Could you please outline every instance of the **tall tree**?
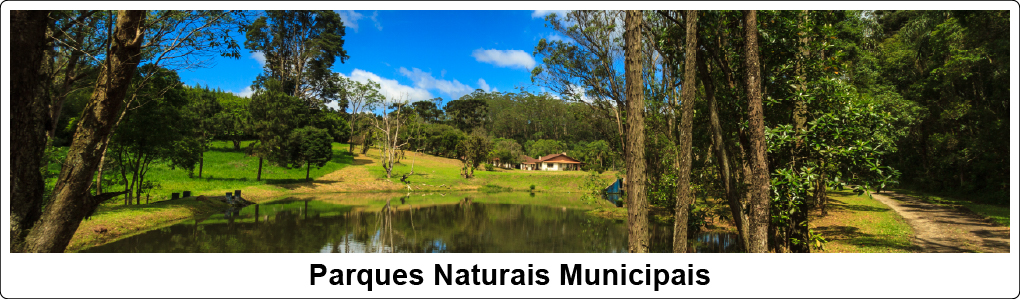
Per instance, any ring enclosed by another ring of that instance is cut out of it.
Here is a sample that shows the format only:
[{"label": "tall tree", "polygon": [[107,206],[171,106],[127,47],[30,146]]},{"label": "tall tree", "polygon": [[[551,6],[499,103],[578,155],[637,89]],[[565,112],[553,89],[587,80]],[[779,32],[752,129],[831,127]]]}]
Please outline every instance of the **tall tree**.
[{"label": "tall tree", "polygon": [[194,88],[190,90],[190,107],[189,121],[194,124],[196,142],[201,146],[198,159],[199,163],[198,176],[200,179],[203,175],[204,163],[204,153],[208,151],[210,142],[215,138],[224,120],[219,118],[223,109],[213,92],[203,89]]},{"label": "tall tree", "polygon": [[590,107],[589,113],[599,116],[593,119],[599,122],[610,120],[614,123],[594,127],[607,137],[617,140],[610,143],[613,149],[623,157],[627,146],[624,114],[629,104],[625,82],[624,73],[619,71],[619,63],[624,53],[620,38],[619,22],[623,17],[623,11],[582,11],[577,10],[568,12],[563,18],[552,13],[545,19],[554,30],[570,40],[554,41],[540,40],[534,51],[535,56],[541,55],[543,64],[532,71],[532,81],[537,82],[572,101]]},{"label": "tall tree", "polygon": [[79,226],[81,220],[103,201],[121,193],[107,193],[93,196],[89,192],[93,174],[100,162],[101,152],[95,151],[107,138],[115,124],[116,118],[141,57],[140,53],[145,31],[139,29],[145,17],[145,11],[119,11],[117,15],[116,29],[111,37],[110,50],[106,58],[106,66],[100,76],[90,100],[80,121],[65,162],[53,191],[53,199],[44,213],[40,222],[35,225],[27,238],[26,250],[32,252],[62,252]]},{"label": "tall tree", "polygon": [[310,108],[319,105],[326,100],[336,100],[335,86],[331,84],[332,67],[337,58],[342,63],[349,59],[343,47],[344,43],[345,27],[339,15],[333,11],[302,11],[281,10],[277,11],[264,11],[265,15],[259,17],[246,27],[246,38],[245,47],[250,50],[259,52],[265,57],[264,72],[257,77],[254,85],[261,86],[271,79],[279,80],[285,94],[303,99]]},{"label": "tall tree", "polygon": [[[718,170],[720,183],[723,189],[723,193],[730,208],[731,215],[739,236],[739,246],[741,250],[745,248],[747,229],[743,205],[737,192],[734,172],[731,166],[730,157],[720,120],[719,105],[716,98],[716,87],[715,80],[710,72],[706,60],[711,59],[705,55],[699,55],[697,60],[698,66],[698,74],[704,87],[708,107],[709,123],[711,132],[713,149],[716,156],[714,160]],[[708,54],[709,45],[702,40],[705,50],[703,54]]]},{"label": "tall tree", "polygon": [[489,108],[486,99],[491,96],[481,90],[476,90],[475,92],[461,97],[460,99],[451,101],[445,105],[444,110],[451,124],[464,132],[469,133],[477,128],[483,127],[487,122]]},{"label": "tall tree", "polygon": [[302,115],[308,115],[308,109],[299,98],[285,94],[282,90],[282,83],[271,78],[262,88],[256,90],[249,105],[252,130],[258,141],[251,144],[252,152],[259,157],[259,165],[256,180],[261,180],[262,169],[265,159],[278,164],[286,162],[288,157],[286,151],[287,139],[293,129],[297,128]]},{"label": "tall tree", "polygon": [[630,252],[641,253],[648,252],[649,244],[647,211],[648,207],[645,188],[644,129],[644,95],[642,66],[641,37],[640,26],[642,18],[641,11],[632,11],[626,11],[625,23],[626,29],[624,34],[625,44],[625,65],[627,100],[627,144],[626,148],[627,184],[626,188],[628,217],[628,247]]},{"label": "tall tree", "polygon": [[146,176],[153,162],[166,162],[173,168],[182,168],[191,171],[200,158],[205,146],[202,136],[195,129],[203,124],[184,114],[188,107],[187,91],[183,87],[177,74],[170,70],[148,64],[139,68],[136,78],[147,77],[153,78],[144,87],[133,92],[139,95],[138,100],[142,104],[131,110],[120,124],[116,133],[110,139],[120,167],[122,177],[125,182],[125,191],[130,193],[124,198],[128,204],[133,199],[140,204],[140,197],[146,187]]},{"label": "tall tree", "polygon": [[338,87],[340,93],[340,97],[347,102],[350,130],[349,152],[353,153],[354,143],[353,139],[356,135],[355,131],[357,127],[355,124],[364,111],[370,111],[374,109],[376,105],[382,102],[383,97],[379,92],[380,84],[369,79],[365,84],[337,74],[334,78]]},{"label": "tall tree", "polygon": [[693,202],[693,193],[690,186],[692,134],[692,122],[696,87],[697,31],[697,11],[688,10],[685,19],[686,24],[685,67],[681,103],[681,120],[679,128],[679,163],[673,243],[673,252],[680,253],[687,252],[687,231],[689,207]]},{"label": "tall tree", "polygon": [[46,57],[43,69],[44,74],[42,95],[48,106],[48,114],[51,124],[46,136],[50,139],[54,137],[64,104],[71,93],[77,90],[87,88],[90,82],[85,78],[95,76],[99,69],[100,60],[96,58],[105,50],[109,39],[105,37],[107,31],[95,29],[106,27],[104,23],[108,18],[110,12],[102,11],[80,10],[78,11],[49,11],[49,18],[53,20],[47,34],[47,45]]},{"label": "tall tree", "polygon": [[754,253],[768,252],[767,233],[769,221],[769,172],[766,160],[766,151],[767,147],[765,138],[764,113],[762,106],[760,67],[758,48],[758,29],[756,15],[756,10],[744,11],[745,56],[746,86],[748,101],[748,106],[750,157],[751,170],[749,191],[751,196],[750,205],[750,225],[748,251]]},{"label": "tall tree", "polygon": [[40,171],[45,145],[45,103],[35,95],[39,89],[40,67],[44,54],[48,11],[35,11],[15,10],[10,12],[11,36],[11,49],[19,49],[11,53],[11,114],[11,140],[17,140],[11,146],[10,201],[10,243],[14,252],[19,250],[28,230],[41,214],[44,189],[43,177]]}]

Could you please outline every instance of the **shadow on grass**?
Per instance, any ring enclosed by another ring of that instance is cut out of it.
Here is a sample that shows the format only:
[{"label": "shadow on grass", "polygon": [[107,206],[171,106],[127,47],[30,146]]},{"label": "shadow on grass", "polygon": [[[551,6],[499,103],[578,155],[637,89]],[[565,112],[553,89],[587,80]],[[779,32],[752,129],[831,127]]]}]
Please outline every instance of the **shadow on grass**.
[{"label": "shadow on grass", "polygon": [[337,180],[331,180],[299,179],[284,179],[270,180],[266,179],[267,184],[273,185],[287,189],[292,190],[303,187],[314,187],[314,184],[331,184],[341,182]]},{"label": "shadow on grass", "polygon": [[860,232],[858,227],[833,225],[831,226],[824,226],[813,228],[814,231],[821,233],[831,240],[843,240],[847,243],[857,246],[863,247],[880,248],[884,248],[892,250],[900,250],[912,252],[920,251],[919,247],[906,243],[906,244],[889,240],[888,237],[881,236]]},{"label": "shadow on grass", "polygon": [[829,197],[828,201],[830,205],[829,208],[835,210],[848,210],[864,212],[886,212],[892,209],[856,204],[848,204],[842,201]]}]

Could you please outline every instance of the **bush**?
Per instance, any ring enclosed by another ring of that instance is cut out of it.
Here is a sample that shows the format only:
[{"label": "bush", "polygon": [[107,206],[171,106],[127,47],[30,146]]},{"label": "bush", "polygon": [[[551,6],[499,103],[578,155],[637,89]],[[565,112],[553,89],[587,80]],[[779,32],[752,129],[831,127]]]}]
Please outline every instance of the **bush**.
[{"label": "bush", "polygon": [[484,166],[485,170],[488,171],[492,171],[494,170],[494,166],[493,165],[489,163],[485,163]]}]

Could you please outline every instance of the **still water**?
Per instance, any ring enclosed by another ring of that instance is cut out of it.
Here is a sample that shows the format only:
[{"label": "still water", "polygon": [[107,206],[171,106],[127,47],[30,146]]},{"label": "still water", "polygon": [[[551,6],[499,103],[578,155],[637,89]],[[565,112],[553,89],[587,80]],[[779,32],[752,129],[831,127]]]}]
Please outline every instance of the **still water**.
[{"label": "still water", "polygon": [[[403,252],[457,252],[464,253],[487,252],[521,252],[530,253],[553,252],[627,252],[627,230],[624,222],[590,216],[586,212],[591,206],[561,195],[491,194],[474,193],[468,194],[424,197],[375,195],[369,199],[331,198],[292,198],[251,206],[202,219],[194,219],[89,249],[83,252]],[[729,252],[735,250],[736,240],[731,234],[698,234],[691,240],[698,252]],[[671,250],[672,226],[654,226],[650,228],[653,252],[667,252]]]}]

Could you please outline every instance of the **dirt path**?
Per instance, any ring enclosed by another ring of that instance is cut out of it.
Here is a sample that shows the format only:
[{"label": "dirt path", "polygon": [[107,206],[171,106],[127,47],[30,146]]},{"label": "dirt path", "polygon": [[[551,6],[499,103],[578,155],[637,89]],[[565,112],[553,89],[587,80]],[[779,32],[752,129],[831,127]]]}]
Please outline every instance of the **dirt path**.
[{"label": "dirt path", "polygon": [[915,230],[915,235],[911,243],[920,248],[921,252],[1009,252],[1009,246],[1010,228],[992,224],[991,222],[971,213],[923,202],[912,197],[888,191],[881,193],[872,193],[873,197],[902,215]]}]

